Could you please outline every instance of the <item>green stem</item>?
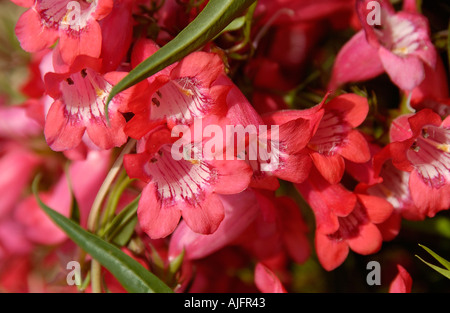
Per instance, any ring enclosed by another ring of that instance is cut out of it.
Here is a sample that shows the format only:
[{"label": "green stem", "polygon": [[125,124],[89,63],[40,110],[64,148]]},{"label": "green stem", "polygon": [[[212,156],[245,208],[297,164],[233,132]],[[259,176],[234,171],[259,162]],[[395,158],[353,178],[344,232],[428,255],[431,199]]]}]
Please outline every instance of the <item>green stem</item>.
[{"label": "green stem", "polygon": [[127,176],[125,171],[123,171],[108,198],[107,204],[105,210],[100,226],[100,231],[110,222],[113,217],[117,207],[119,201],[121,196],[126,188],[134,181]]},{"label": "green stem", "polygon": [[[96,232],[98,226],[98,222],[102,204],[107,193],[116,177],[122,168],[124,155],[129,153],[134,147],[136,143],[136,140],[132,139],[125,146],[116,160],[113,165],[99,190],[91,208],[90,214],[89,214],[87,226],[88,230],[94,233]],[[102,292],[101,283],[101,266],[99,262],[94,259],[91,262],[91,285],[93,293],[98,293]]]},{"label": "green stem", "polygon": [[97,261],[94,259],[93,258],[91,265],[91,277],[92,277],[91,281],[92,293],[100,293],[102,292],[101,281],[101,264]]},{"label": "green stem", "polygon": [[114,180],[122,167],[123,159],[124,155],[129,153],[134,147],[137,140],[131,139],[124,148],[116,160],[100,188],[94,201],[91,210],[88,220],[87,228],[92,232],[96,231],[98,225],[98,221],[101,208],[101,204],[103,203],[104,199]]}]

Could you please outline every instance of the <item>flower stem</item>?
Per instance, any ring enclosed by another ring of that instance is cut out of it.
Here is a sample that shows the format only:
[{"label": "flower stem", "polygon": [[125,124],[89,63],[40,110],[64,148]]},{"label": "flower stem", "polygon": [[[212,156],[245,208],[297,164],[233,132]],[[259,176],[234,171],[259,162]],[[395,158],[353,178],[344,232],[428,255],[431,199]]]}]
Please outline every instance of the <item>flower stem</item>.
[{"label": "flower stem", "polygon": [[105,197],[113,182],[120,170],[122,166],[123,160],[124,155],[129,153],[135,146],[136,140],[131,139],[123,149],[118,157],[112,167],[99,190],[95,199],[92,206],[88,220],[87,228],[92,232],[95,232],[97,227],[101,206]]},{"label": "flower stem", "polygon": [[[98,192],[96,197],[91,208],[90,214],[89,214],[87,226],[88,230],[94,233],[97,231],[98,222],[102,204],[107,193],[116,177],[120,171],[122,167],[124,155],[129,153],[134,147],[137,140],[131,139],[122,150],[120,154],[114,163]],[[99,293],[102,291],[101,284],[101,266],[99,262],[93,259],[91,263],[91,284],[93,293]]]}]

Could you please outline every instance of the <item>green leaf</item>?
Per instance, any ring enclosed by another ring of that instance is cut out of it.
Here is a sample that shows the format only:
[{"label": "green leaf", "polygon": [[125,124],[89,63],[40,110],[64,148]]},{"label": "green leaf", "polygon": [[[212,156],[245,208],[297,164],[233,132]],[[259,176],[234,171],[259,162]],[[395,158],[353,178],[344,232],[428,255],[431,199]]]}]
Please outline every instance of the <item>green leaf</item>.
[{"label": "green leaf", "polygon": [[220,32],[219,35],[225,33],[223,32],[228,32],[235,31],[241,28],[245,25],[246,17],[244,16],[240,16],[232,21],[231,23]]},{"label": "green leaf", "polygon": [[446,269],[441,268],[435,265],[425,261],[421,258],[418,255],[417,257],[423,262],[435,270],[449,279],[450,279],[450,262],[440,256],[430,249],[425,246],[419,244],[419,246],[426,250],[429,254],[433,256],[437,261],[443,265]]},{"label": "green leaf", "polygon": [[427,262],[418,256],[415,256],[418,258],[423,262],[433,269],[435,270],[447,278],[450,279],[450,271],[448,270],[446,270],[428,262]]},{"label": "green leaf", "polygon": [[104,231],[99,232],[100,237],[104,237],[108,240],[115,237],[118,233],[132,221],[136,216],[140,196],[138,196],[129,204],[118,214],[114,218],[107,226]]},{"label": "green leaf", "polygon": [[89,254],[113,274],[116,278],[128,292],[135,293],[169,293],[173,291],[158,278],[146,269],[138,262],[113,245],[103,240],[97,236],[85,230],[73,221],[50,208],[41,201],[37,193],[38,187],[39,175],[34,181],[32,185],[32,189],[39,205],[50,218],[81,248]]},{"label": "green leaf", "polygon": [[136,214],[132,219],[121,228],[120,231],[115,234],[112,239],[113,243],[119,246],[125,246],[129,241],[134,233],[135,227],[138,221],[137,216]]},{"label": "green leaf", "polygon": [[424,249],[445,267],[449,270],[450,270],[450,262],[446,260],[434,252],[430,249],[423,245],[419,245],[421,244],[418,245]]},{"label": "green leaf", "polygon": [[177,36],[132,70],[116,85],[112,89],[108,97],[105,109],[107,113],[109,103],[113,97],[122,91],[134,85],[174,63],[203,46],[221,32],[225,28],[241,13],[257,0],[210,0],[208,3],[193,21],[180,32]]}]

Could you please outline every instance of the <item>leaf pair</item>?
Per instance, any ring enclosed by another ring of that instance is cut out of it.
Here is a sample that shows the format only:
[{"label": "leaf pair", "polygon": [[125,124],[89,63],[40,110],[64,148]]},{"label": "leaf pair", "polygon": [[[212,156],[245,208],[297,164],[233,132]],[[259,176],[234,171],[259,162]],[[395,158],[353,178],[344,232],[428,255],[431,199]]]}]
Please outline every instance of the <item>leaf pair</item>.
[{"label": "leaf pair", "polygon": [[419,244],[419,246],[426,250],[429,254],[433,256],[439,263],[443,265],[446,269],[440,267],[425,261],[421,258],[418,255],[417,257],[423,262],[441,274],[449,279],[450,279],[450,262],[446,260],[425,246]]}]

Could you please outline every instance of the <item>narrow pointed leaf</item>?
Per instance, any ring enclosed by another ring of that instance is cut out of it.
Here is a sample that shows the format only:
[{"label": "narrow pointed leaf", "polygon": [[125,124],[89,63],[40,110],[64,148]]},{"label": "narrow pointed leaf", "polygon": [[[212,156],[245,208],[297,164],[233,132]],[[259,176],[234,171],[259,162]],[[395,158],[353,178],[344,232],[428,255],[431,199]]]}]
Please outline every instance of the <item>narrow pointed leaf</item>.
[{"label": "narrow pointed leaf", "polygon": [[446,270],[428,262],[424,260],[418,256],[415,257],[417,257],[423,262],[430,267],[441,274],[449,279],[450,279],[450,271],[448,270]]},{"label": "narrow pointed leaf", "polygon": [[113,97],[122,91],[136,84],[179,60],[194,51],[200,48],[216,36],[225,28],[241,13],[257,0],[209,0],[209,2],[192,22],[187,26],[172,40],[162,47],[151,56],[136,67],[116,85],[112,89],[108,97],[105,112],[108,112],[107,108],[110,101]]},{"label": "narrow pointed leaf", "polygon": [[173,291],[158,278],[146,269],[138,262],[113,245],[103,240],[97,236],[87,231],[71,220],[50,208],[41,201],[37,193],[38,177],[32,183],[32,190],[40,206],[44,211],[68,236],[71,239],[81,248],[89,254],[113,274],[116,278],[128,292],[137,293],[169,293]]},{"label": "narrow pointed leaf", "polygon": [[449,270],[450,270],[450,262],[440,256],[430,249],[423,245],[418,244],[420,245],[419,246],[426,250],[429,254],[433,256],[436,260]]}]

